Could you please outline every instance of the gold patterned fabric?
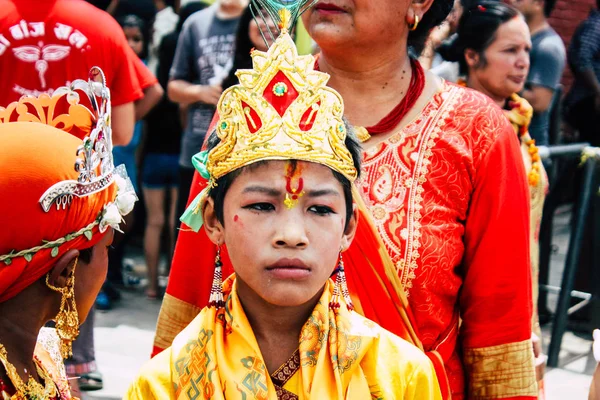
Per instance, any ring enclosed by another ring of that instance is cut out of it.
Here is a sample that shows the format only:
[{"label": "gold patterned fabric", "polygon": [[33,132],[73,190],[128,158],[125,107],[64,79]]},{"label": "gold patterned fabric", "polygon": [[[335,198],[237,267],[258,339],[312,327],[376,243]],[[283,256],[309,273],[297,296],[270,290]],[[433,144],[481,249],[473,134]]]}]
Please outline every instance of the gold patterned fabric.
[{"label": "gold patterned fabric", "polygon": [[531,340],[526,340],[521,342],[489,347],[465,349],[464,354],[465,367],[471,379],[469,392],[471,400],[488,400],[525,396],[537,397],[537,386],[534,367],[534,355]]},{"label": "gold patterned fabric", "polygon": [[[532,273],[532,291],[534,308],[536,307],[539,293],[538,277],[539,275],[539,238],[541,222],[545,199],[548,189],[548,178],[542,163],[538,165],[540,178],[535,185],[529,185],[530,195],[530,254]],[[521,145],[521,152],[527,175],[531,172],[533,165],[528,143],[532,138],[528,132],[528,128],[533,114],[533,108],[526,100],[515,94],[513,94],[510,99],[520,105],[504,112],[519,137]],[[538,321],[538,313],[536,309],[532,316],[532,331],[541,339],[541,331]],[[522,130],[526,133],[521,134]]]},{"label": "gold patterned fabric", "polygon": [[[277,400],[295,395],[298,400],[311,399],[441,399],[438,385],[432,363],[419,349],[386,331],[374,323],[347,309],[344,303],[336,313],[328,308],[334,285],[329,280],[318,303],[302,329],[299,339],[298,357],[274,372],[274,380],[267,370],[258,344],[238,298],[234,275],[223,284],[227,303],[223,309],[205,308],[175,339],[172,347],[162,352],[146,364],[124,399],[240,399]],[[278,392],[275,381],[283,386]]]}]

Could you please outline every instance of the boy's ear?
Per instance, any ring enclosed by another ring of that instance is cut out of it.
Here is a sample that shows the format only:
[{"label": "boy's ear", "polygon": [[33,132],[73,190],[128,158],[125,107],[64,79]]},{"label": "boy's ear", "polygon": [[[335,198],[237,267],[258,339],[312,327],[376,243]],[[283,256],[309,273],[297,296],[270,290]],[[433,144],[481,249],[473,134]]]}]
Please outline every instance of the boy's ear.
[{"label": "boy's ear", "polygon": [[353,204],[353,210],[349,221],[347,222],[346,227],[342,240],[342,249],[345,250],[349,248],[355,236],[358,224],[359,216],[359,212],[356,204]]},{"label": "boy's ear", "polygon": [[224,229],[223,225],[219,222],[217,217],[213,199],[209,197],[206,202],[203,212],[204,227],[210,240],[216,245],[220,245],[224,243]]}]

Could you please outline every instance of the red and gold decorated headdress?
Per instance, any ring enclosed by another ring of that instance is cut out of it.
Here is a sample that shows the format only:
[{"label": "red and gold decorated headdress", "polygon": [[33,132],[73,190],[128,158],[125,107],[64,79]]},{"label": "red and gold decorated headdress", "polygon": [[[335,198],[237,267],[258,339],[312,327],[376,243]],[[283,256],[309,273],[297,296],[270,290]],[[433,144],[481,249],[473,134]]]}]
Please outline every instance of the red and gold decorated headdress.
[{"label": "red and gold decorated headdress", "polygon": [[[252,55],[253,69],[236,71],[240,83],[227,89],[222,95],[217,108],[220,117],[215,130],[221,142],[208,153],[204,152],[195,156],[192,163],[212,185],[220,178],[235,170],[259,161],[274,160],[300,160],[322,164],[343,175],[352,182],[358,174],[351,155],[345,144],[347,133],[343,117],[344,108],[341,96],[334,90],[326,86],[330,75],[314,70],[315,59],[312,55],[300,56],[287,28],[295,12],[282,5],[275,14],[271,8],[266,8],[271,16],[277,15],[281,33],[267,52],[253,50]],[[201,209],[208,192],[204,190],[190,206],[181,220],[194,230],[198,230],[202,224]]]}]

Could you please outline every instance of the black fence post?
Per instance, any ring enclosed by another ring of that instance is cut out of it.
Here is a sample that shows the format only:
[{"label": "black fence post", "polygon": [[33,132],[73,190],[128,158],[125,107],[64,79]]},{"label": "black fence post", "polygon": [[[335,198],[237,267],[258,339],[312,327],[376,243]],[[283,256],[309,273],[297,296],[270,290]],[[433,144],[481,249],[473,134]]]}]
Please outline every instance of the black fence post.
[{"label": "black fence post", "polygon": [[593,187],[596,164],[596,156],[595,154],[588,157],[585,163],[581,195],[578,200],[576,208],[576,221],[572,229],[561,287],[557,308],[553,325],[548,357],[548,366],[553,367],[557,367],[559,358],[559,353],[568,318],[568,310],[576,272],[577,271],[585,226],[592,197],[596,192],[598,188]]}]

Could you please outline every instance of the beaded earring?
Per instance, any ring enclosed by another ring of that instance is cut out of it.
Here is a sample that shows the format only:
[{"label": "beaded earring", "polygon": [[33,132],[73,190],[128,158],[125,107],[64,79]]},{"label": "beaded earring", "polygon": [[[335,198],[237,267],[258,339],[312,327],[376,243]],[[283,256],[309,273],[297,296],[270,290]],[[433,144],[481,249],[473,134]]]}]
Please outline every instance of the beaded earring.
[{"label": "beaded earring", "polygon": [[225,303],[222,288],[222,263],[220,255],[221,251],[221,246],[217,244],[217,254],[216,252],[213,280],[209,302],[209,307],[214,307],[217,309],[224,307]]},{"label": "beaded earring", "polygon": [[349,292],[345,275],[344,264],[342,254],[340,250],[337,272],[337,276],[331,300],[329,304],[329,308],[335,310],[340,308],[340,297],[343,297],[347,307],[349,311],[352,311],[354,308]]}]

